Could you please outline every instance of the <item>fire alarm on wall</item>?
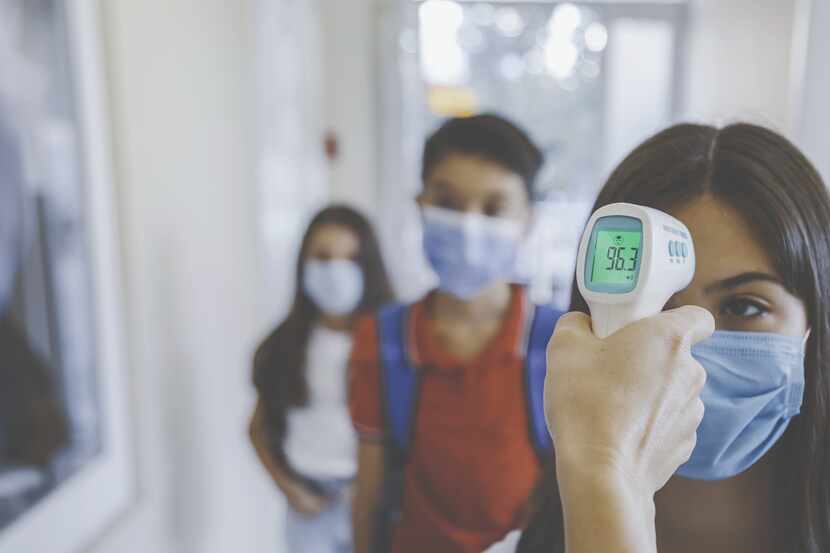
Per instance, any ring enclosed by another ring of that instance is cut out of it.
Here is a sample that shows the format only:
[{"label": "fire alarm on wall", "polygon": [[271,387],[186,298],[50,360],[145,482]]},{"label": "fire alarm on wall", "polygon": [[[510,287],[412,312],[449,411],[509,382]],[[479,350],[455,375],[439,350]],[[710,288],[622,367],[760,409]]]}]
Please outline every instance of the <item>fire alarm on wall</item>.
[{"label": "fire alarm on wall", "polygon": [[324,149],[326,157],[329,161],[333,163],[339,158],[340,150],[339,138],[334,130],[330,130],[325,134],[324,141]]}]

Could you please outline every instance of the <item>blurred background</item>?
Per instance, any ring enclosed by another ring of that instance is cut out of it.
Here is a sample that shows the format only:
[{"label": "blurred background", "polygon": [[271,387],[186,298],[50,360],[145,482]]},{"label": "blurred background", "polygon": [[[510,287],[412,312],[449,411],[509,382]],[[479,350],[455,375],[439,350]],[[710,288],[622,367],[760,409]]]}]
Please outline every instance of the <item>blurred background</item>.
[{"label": "blurred background", "polygon": [[[311,214],[334,199],[359,207],[375,221],[399,296],[414,299],[433,282],[420,253],[420,230],[413,198],[419,187],[419,155],[424,136],[444,117],[496,110],[520,122],[544,149],[548,160],[537,185],[537,221],[522,264],[537,300],[566,304],[578,237],[594,197],[611,167],[637,142],[673,121],[688,120],[722,124],[741,119],[772,126],[797,142],[830,179],[830,34],[830,4],[825,0],[478,1],[424,0],[0,0],[0,128],[14,128],[6,148],[25,161],[16,174],[0,166],[0,177],[17,185],[0,198],[21,217],[27,262],[15,269],[18,281],[9,316],[27,330],[22,340],[48,362],[58,384],[51,397],[65,406],[65,447],[41,472],[14,465],[13,478],[0,478],[0,553],[42,553],[48,549],[18,549],[28,520],[68,534],[64,550],[94,553],[158,553],[281,552],[282,501],[248,444],[247,426],[254,402],[250,363],[255,345],[289,306],[297,244]],[[72,500],[78,512],[112,504],[85,532],[72,531],[72,520],[51,521],[40,499],[68,485],[84,464],[107,458],[108,447],[118,451],[119,473],[107,473],[124,493],[109,504],[89,492]]]}]

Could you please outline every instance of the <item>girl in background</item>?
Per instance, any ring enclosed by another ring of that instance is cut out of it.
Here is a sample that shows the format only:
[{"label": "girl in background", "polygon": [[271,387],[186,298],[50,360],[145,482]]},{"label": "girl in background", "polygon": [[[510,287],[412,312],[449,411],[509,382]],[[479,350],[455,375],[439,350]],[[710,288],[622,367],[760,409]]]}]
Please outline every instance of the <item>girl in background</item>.
[{"label": "girl in background", "polygon": [[296,268],[296,293],[290,313],[257,350],[254,361],[254,381],[259,398],[250,428],[252,441],[261,461],[288,502],[286,529],[288,550],[294,553],[349,553],[352,549],[350,522],[350,489],[357,470],[357,442],[347,407],[347,366],[352,343],[350,331],[355,317],[377,309],[393,297],[376,238],[368,221],[352,208],[334,205],[314,216],[303,238]]}]

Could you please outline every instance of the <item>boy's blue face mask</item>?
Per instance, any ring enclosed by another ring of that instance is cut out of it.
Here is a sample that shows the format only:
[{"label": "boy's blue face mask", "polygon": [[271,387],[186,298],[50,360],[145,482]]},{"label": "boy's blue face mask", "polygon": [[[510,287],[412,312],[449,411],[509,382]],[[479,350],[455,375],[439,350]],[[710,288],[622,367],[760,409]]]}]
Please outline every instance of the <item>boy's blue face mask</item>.
[{"label": "boy's blue face mask", "polygon": [[430,206],[422,207],[424,231],[424,248],[426,256],[439,279],[439,289],[462,299],[469,299],[499,280],[512,280],[516,275],[517,257],[524,230],[520,222],[508,219],[474,214],[467,214]]},{"label": "boy's blue face mask", "polygon": [[804,363],[806,339],[766,333],[717,331],[710,338],[692,347],[692,355],[707,371],[707,381],[701,395],[705,408],[704,418],[697,432],[697,444],[688,462],[678,469],[677,474],[684,477],[702,480],[718,480],[733,477],[748,469],[765,455],[784,433],[792,417],[799,413],[803,398],[805,371]]}]

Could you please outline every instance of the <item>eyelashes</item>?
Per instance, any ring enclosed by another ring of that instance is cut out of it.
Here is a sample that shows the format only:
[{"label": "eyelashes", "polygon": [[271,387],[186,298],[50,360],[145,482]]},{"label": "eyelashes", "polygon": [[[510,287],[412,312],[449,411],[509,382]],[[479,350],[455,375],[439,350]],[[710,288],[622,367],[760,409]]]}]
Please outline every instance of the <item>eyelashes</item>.
[{"label": "eyelashes", "polygon": [[746,319],[752,319],[764,316],[770,312],[769,307],[757,299],[745,298],[729,298],[722,302],[720,308],[721,315],[735,318]]}]

